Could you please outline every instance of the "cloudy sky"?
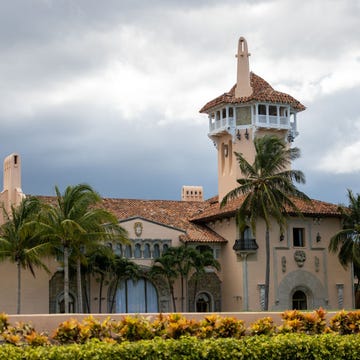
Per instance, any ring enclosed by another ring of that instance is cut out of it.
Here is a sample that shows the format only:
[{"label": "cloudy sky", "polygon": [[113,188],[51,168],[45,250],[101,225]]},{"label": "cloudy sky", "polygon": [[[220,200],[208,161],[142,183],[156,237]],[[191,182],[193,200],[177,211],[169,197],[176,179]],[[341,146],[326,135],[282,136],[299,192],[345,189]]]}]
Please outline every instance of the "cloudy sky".
[{"label": "cloudy sky", "polygon": [[221,0],[2,0],[0,6],[0,153],[2,158],[15,151],[22,157],[22,189],[27,194],[54,194],[54,184],[63,189],[66,185],[87,182],[106,197],[158,199],[180,199],[181,185],[203,185],[206,198],[217,194],[217,175],[216,150],[207,136],[208,124],[207,117],[197,112],[206,102],[230,89],[236,80],[236,51],[238,38],[244,35],[248,42],[251,70],[269,82],[275,89],[289,93],[306,105],[308,109],[298,115],[299,136],[294,144],[302,149],[302,158],[293,166],[304,171],[308,182],[302,189],[314,198],[337,203],[346,202],[346,189],[360,190],[360,0],[268,0],[261,1]]}]

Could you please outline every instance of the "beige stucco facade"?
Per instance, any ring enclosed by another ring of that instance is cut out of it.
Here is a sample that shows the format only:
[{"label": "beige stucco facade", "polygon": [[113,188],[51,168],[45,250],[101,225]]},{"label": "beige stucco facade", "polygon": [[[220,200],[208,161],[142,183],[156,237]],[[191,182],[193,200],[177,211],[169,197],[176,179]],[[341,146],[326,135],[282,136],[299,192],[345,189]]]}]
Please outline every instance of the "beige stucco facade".
[{"label": "beige stucco facade", "polygon": [[[209,136],[216,146],[218,173],[218,199],[203,200],[203,187],[186,186],[182,190],[182,201],[157,201],[114,199],[104,199],[104,205],[118,216],[120,224],[129,232],[129,244],[121,247],[109,243],[115,253],[133,260],[141,266],[144,285],[151,289],[156,304],[151,308],[163,313],[173,311],[169,288],[164,279],[150,279],[147,274],[155,259],[168,248],[183,245],[197,247],[205,246],[212,250],[215,258],[221,263],[221,271],[215,271],[208,268],[196,287],[191,273],[185,287],[184,299],[181,299],[180,280],[175,283],[176,310],[185,312],[200,309],[216,312],[261,311],[264,305],[265,263],[265,223],[259,218],[256,227],[256,234],[248,234],[247,241],[240,249],[235,246],[240,237],[235,221],[235,207],[229,210],[219,207],[219,200],[237,185],[236,181],[241,175],[234,152],[242,153],[251,164],[255,153],[253,139],[269,132],[285,139],[289,147],[297,134],[296,125],[296,113],[306,108],[288,95],[275,92],[264,80],[249,72],[249,65],[247,44],[244,38],[239,39],[237,84],[226,96],[222,95],[206,105],[201,111],[209,115]],[[299,306],[311,309],[322,307],[333,310],[354,307],[353,275],[350,269],[346,270],[340,265],[336,255],[328,253],[329,238],[341,229],[341,221],[335,205],[312,201],[312,207],[304,211],[303,218],[289,216],[284,233],[280,233],[279,226],[274,222],[270,229],[270,273],[269,310],[279,311]],[[50,270],[50,274],[36,269],[36,279],[27,271],[22,271],[22,313],[55,313],[61,310],[60,304],[63,299],[62,266],[53,257],[45,260]],[[4,161],[4,188],[0,196],[0,200],[8,210],[11,204],[16,206],[24,196],[21,189],[21,160],[19,154],[12,154]],[[86,295],[90,313],[116,311],[122,307],[111,307],[114,296],[114,279],[108,277],[104,286],[99,310],[99,282],[96,276],[88,276]],[[16,268],[13,263],[5,262],[0,264],[0,311],[12,314],[16,312]],[[71,279],[70,289],[74,311],[81,312],[85,309],[77,309],[75,279]],[[123,290],[116,292],[117,303]],[[262,91],[261,87],[266,87],[266,92]]]}]

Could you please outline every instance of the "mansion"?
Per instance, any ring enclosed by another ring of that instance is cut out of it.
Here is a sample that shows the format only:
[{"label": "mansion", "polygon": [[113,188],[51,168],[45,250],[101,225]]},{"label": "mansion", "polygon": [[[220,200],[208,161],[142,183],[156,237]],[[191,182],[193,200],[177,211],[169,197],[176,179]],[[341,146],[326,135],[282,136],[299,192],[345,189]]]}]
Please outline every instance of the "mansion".
[{"label": "mansion", "polygon": [[[109,280],[104,287],[103,299],[98,298],[98,283],[94,277],[89,278],[88,289],[88,299],[91,312],[96,313],[101,299],[102,312],[133,313],[173,312],[170,290],[162,278],[153,279],[147,275],[152,264],[168,248],[183,245],[200,249],[210,249],[221,266],[221,270],[206,269],[198,285],[191,274],[185,286],[185,303],[181,297],[180,279],[175,285],[176,306],[178,311],[225,312],[260,311],[264,309],[265,293],[265,222],[260,218],[257,223],[256,239],[249,230],[241,237],[235,219],[235,214],[242,201],[241,197],[221,207],[220,202],[226,194],[237,186],[236,180],[242,176],[234,152],[242,153],[251,163],[255,157],[254,138],[267,134],[275,134],[285,140],[290,147],[298,134],[297,126],[298,114],[306,108],[290,95],[277,91],[261,77],[250,71],[247,41],[241,36],[238,43],[237,62],[237,82],[229,91],[210,101],[201,108],[200,112],[208,115],[209,127],[208,135],[217,150],[218,182],[218,196],[204,200],[202,186],[183,186],[179,201],[103,198],[102,206],[116,215],[120,223],[128,232],[131,244],[111,246],[114,252],[132,260],[141,266],[143,276],[136,281],[125,278],[119,283]],[[341,229],[342,224],[337,205],[315,200],[308,202],[296,200],[296,204],[302,213],[302,217],[289,212],[285,230],[282,234],[275,220],[270,230],[270,270],[269,311],[280,311],[294,308],[302,310],[321,307],[334,310],[354,307],[354,279],[351,269],[345,270],[340,264],[336,255],[328,252],[329,239]],[[63,301],[63,271],[61,263],[50,257],[46,262],[51,274],[36,269],[35,279],[29,271],[22,271],[22,313],[57,313],[62,311]],[[24,196],[21,189],[21,160],[19,154],[11,154],[4,160],[4,188],[0,195],[0,200],[8,209],[11,204],[18,204]],[[16,265],[4,261],[0,266],[0,312],[16,313]],[[84,312],[77,308],[75,277],[70,284],[72,311]],[[46,202],[52,202],[52,197],[40,196]]]}]

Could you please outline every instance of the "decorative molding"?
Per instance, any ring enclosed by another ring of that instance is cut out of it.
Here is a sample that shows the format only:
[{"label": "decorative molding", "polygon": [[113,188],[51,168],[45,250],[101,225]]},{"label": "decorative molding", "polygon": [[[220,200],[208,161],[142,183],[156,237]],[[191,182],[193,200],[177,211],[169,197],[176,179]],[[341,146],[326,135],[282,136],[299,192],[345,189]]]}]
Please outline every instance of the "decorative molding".
[{"label": "decorative molding", "polygon": [[139,237],[142,235],[143,228],[143,224],[140,222],[136,222],[134,224],[134,228],[135,234],[138,238]]},{"label": "decorative molding", "polygon": [[285,256],[282,256],[281,261],[282,268],[282,272],[285,273],[286,271],[286,263],[287,261]]},{"label": "decorative molding", "polygon": [[306,260],[306,255],[305,251],[301,250],[296,250],[294,254],[294,259],[298,266],[299,267],[303,267],[304,264]]}]

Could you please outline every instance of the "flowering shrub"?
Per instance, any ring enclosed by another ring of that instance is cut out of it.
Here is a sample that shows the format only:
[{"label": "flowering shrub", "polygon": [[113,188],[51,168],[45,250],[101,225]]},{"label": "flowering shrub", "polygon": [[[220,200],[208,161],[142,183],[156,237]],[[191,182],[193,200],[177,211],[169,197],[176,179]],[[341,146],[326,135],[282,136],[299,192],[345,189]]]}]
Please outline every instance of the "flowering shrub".
[{"label": "flowering shrub", "polygon": [[266,318],[261,318],[256,321],[250,325],[249,329],[250,335],[271,335],[275,333],[276,329],[276,327],[271,317],[264,317]]}]

